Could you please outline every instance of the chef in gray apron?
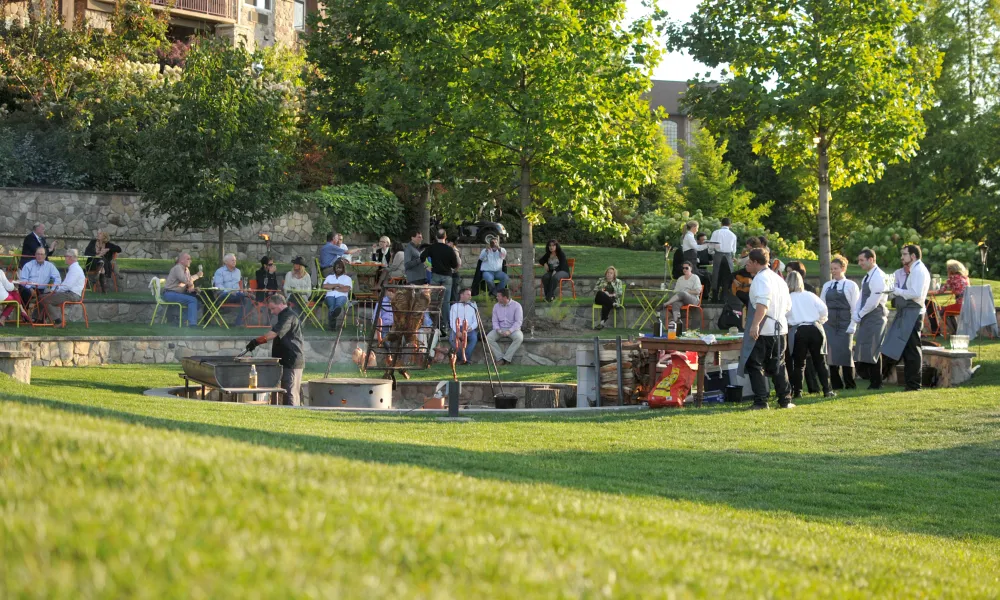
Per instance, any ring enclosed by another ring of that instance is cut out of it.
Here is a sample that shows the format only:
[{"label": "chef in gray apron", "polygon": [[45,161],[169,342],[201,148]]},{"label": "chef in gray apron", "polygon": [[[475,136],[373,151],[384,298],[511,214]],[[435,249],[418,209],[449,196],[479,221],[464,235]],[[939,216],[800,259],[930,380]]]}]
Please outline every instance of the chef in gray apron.
[{"label": "chef in gray apron", "polygon": [[922,328],[926,297],[929,289],[931,278],[929,272],[921,260],[921,249],[916,245],[907,245],[902,248],[901,259],[906,274],[901,285],[894,288],[892,294],[897,300],[896,315],[886,334],[885,341],[882,346],[882,354],[887,358],[887,364],[890,369],[901,359],[904,363],[904,382],[906,391],[916,391],[921,389],[922,354],[920,332]]},{"label": "chef in gray apron", "polygon": [[737,374],[749,376],[754,396],[753,409],[766,409],[769,392],[766,377],[772,378],[780,408],[793,408],[784,357],[786,340],[785,335],[787,325],[785,316],[791,304],[785,282],[781,277],[767,268],[768,254],[760,249],[750,251],[746,268],[754,278],[750,290],[750,305]]},{"label": "chef in gray apron", "polygon": [[829,368],[832,389],[855,389],[852,348],[853,342],[853,316],[860,294],[857,284],[845,277],[847,259],[837,254],[831,261],[831,280],[824,284],[819,297],[824,301],[828,310],[828,321],[823,325],[828,346],[827,361]]},{"label": "chef in gray apron", "polygon": [[885,338],[888,312],[886,307],[887,295],[883,293],[886,288],[885,273],[877,266],[875,252],[866,248],[859,253],[858,265],[867,272],[861,284],[861,296],[854,311],[852,327],[855,333],[854,361],[857,365],[859,375],[868,377],[870,383],[868,389],[873,390],[882,389],[881,362],[881,349]]}]

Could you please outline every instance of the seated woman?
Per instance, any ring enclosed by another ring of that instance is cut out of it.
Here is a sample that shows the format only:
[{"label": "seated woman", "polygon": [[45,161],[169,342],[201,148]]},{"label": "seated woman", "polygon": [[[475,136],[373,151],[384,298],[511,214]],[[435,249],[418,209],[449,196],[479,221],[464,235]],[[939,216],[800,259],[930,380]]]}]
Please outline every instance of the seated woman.
[{"label": "seated woman", "polygon": [[102,293],[106,293],[106,277],[112,274],[112,262],[118,254],[122,252],[121,247],[109,241],[109,235],[99,229],[94,239],[90,240],[84,252],[87,261],[84,269],[86,273],[97,272],[97,286]]},{"label": "seated woman", "polygon": [[797,271],[790,271],[786,279],[791,301],[791,305],[786,317],[789,330],[788,342],[793,362],[790,375],[793,398],[801,398],[807,358],[810,360],[817,374],[825,397],[830,398],[837,396],[831,389],[829,372],[826,362],[826,337],[822,324],[828,320],[828,309],[825,303],[812,293],[804,291],[802,276]]},{"label": "seated woman", "polygon": [[281,289],[278,284],[276,266],[273,259],[268,256],[264,256],[261,260],[261,266],[256,272],[256,287],[257,285],[256,300],[262,302],[272,293]]},{"label": "seated woman", "polygon": [[284,280],[283,289],[286,296],[290,300],[292,308],[297,314],[301,314],[303,304],[308,301],[311,295],[312,287],[311,277],[306,269],[306,265],[303,257],[299,256],[292,259],[292,271],[286,274]]},{"label": "seated woman", "polygon": [[968,271],[964,264],[956,260],[947,260],[946,267],[948,277],[946,281],[936,293],[941,294],[952,293],[955,298],[955,302],[944,307],[943,312],[944,317],[954,316],[956,317],[960,314],[966,289],[969,285]]},{"label": "seated woman", "polygon": [[389,279],[401,279],[405,281],[405,274],[404,257],[405,253],[403,244],[399,242],[392,243],[391,252],[392,256],[388,265],[389,275]]},{"label": "seated woman", "polygon": [[569,271],[568,260],[559,243],[554,239],[550,239],[545,251],[538,261],[546,270],[541,279],[545,302],[553,302],[557,291],[559,291],[559,281],[570,277]]},{"label": "seated woman", "polygon": [[607,319],[613,310],[617,307],[622,306],[622,292],[623,288],[622,283],[617,277],[617,271],[614,266],[610,266],[606,269],[604,280],[599,283],[597,292],[595,297],[594,304],[601,306],[601,321],[596,325],[595,329],[601,329],[605,327]]},{"label": "seated woman", "polygon": [[386,236],[382,236],[372,248],[371,259],[372,262],[379,263],[387,267],[392,257],[391,244],[390,238]]},{"label": "seated woman", "polygon": [[675,281],[674,294],[656,310],[661,310],[668,306],[672,308],[672,316],[668,323],[668,327],[680,321],[680,312],[683,305],[701,305],[702,283],[698,275],[694,274],[694,267],[691,261],[684,261],[682,268],[682,276]]}]

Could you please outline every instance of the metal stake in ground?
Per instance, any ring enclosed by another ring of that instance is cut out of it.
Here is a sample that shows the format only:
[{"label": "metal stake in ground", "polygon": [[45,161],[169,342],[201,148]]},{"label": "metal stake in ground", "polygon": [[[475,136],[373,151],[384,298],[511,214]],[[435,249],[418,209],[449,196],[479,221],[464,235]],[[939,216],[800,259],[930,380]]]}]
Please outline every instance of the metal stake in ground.
[{"label": "metal stake in ground", "polygon": [[346,304],[343,312],[342,321],[336,338],[330,353],[326,370],[323,378],[328,378],[334,361],[335,353],[339,343],[347,318],[347,309],[350,306]]}]

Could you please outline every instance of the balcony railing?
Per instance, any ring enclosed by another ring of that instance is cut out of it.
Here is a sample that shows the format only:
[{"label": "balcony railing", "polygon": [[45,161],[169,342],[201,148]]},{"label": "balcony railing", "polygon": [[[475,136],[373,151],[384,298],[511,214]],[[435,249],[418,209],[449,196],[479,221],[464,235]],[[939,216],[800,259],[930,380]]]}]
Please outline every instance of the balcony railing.
[{"label": "balcony railing", "polygon": [[[230,19],[234,19],[233,4],[232,0],[175,0],[173,3],[173,9],[182,10]],[[169,6],[169,0],[150,0],[154,5]]]}]

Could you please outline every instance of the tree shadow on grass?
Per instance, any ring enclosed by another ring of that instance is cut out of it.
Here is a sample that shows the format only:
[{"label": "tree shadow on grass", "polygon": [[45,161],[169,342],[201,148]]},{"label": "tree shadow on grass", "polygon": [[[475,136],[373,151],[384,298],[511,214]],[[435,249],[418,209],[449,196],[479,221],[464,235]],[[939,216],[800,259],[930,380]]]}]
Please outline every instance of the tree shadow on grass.
[{"label": "tree shadow on grass", "polygon": [[661,449],[624,452],[589,452],[573,451],[529,453],[490,452],[395,442],[368,441],[258,430],[184,421],[20,395],[6,395],[7,400],[148,427],[234,440],[264,447],[394,465],[415,466],[484,479],[549,484],[602,493],[658,497],[780,513],[846,524],[865,524],[903,531],[954,538],[977,537],[1000,538],[1000,471],[1000,444],[995,442],[871,457],[722,450]]}]

